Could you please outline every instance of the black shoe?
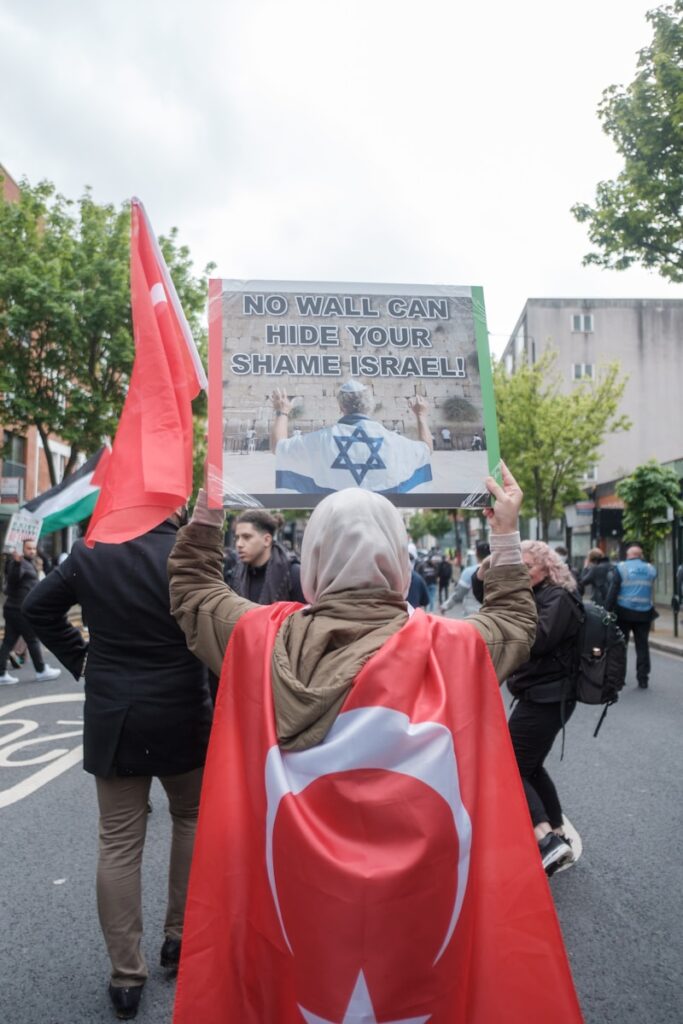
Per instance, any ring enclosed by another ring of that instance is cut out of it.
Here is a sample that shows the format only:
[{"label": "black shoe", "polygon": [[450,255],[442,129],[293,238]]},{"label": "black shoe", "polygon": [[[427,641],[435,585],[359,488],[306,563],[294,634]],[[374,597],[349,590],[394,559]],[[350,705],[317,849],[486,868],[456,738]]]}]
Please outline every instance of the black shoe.
[{"label": "black shoe", "polygon": [[538,842],[544,869],[549,877],[562,865],[572,860],[574,856],[569,842],[563,837],[555,833],[551,832]]},{"label": "black shoe", "polygon": [[143,988],[143,985],[131,987],[117,987],[111,984],[109,986],[109,995],[118,1019],[123,1020],[134,1019],[137,1015]]},{"label": "black shoe", "polygon": [[648,688],[649,684],[647,679],[643,680],[639,680],[638,683],[638,687],[644,689]]},{"label": "black shoe", "polygon": [[160,954],[160,966],[175,972],[178,970],[181,950],[181,940],[170,937],[166,937],[162,946]]}]

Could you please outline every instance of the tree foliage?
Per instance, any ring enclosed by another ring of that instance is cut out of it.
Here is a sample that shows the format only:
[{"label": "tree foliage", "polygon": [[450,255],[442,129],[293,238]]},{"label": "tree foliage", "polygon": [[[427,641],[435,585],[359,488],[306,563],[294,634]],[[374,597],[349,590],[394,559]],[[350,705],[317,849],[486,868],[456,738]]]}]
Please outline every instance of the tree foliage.
[{"label": "tree foliage", "polygon": [[550,521],[562,514],[564,507],[580,498],[582,493],[581,479],[597,460],[602,442],[607,434],[631,428],[628,418],[619,414],[619,402],[627,380],[619,377],[618,363],[599,368],[597,379],[579,380],[568,393],[561,391],[562,381],[556,369],[556,353],[549,351],[534,365],[525,365],[509,376],[501,362],[494,367],[494,384],[501,454],[524,491],[523,514],[538,518],[543,540],[547,540]]},{"label": "tree foliage", "polygon": [[[23,430],[35,424],[44,445],[53,484],[58,480],[47,437],[54,432],[71,446],[71,457],[65,472],[72,470],[79,452],[95,452],[105,437],[114,435],[127,389],[134,353],[130,303],[129,264],[130,213],[128,203],[119,208],[95,203],[88,189],[76,204],[57,193],[49,181],[33,187],[23,180],[18,203],[0,202],[0,422]],[[199,320],[206,303],[205,278],[193,276],[189,248],[179,245],[175,229],[159,241],[181,301],[199,344],[205,345],[205,333]]]},{"label": "tree foliage", "polygon": [[683,282],[683,0],[676,0],[668,5],[651,11],[646,15],[654,29],[652,44],[639,52],[637,76],[628,87],[612,86],[605,90],[598,111],[605,133],[612,139],[624,161],[624,167],[615,180],[598,183],[595,206],[578,203],[571,209],[577,219],[588,224],[590,242],[597,248],[583,259],[584,263],[620,270],[637,263],[656,270],[671,282]]},{"label": "tree foliage", "polygon": [[433,536],[437,541],[453,528],[453,521],[452,514],[445,510],[430,509],[416,512],[411,517],[408,524],[408,531],[412,539],[416,542],[427,536]]},{"label": "tree foliage", "polygon": [[635,469],[630,476],[620,481],[616,488],[616,494],[626,503],[623,523],[625,536],[640,543],[647,559],[653,558],[657,542],[668,535],[672,525],[667,520],[668,509],[672,509],[674,514],[682,515],[683,511],[679,479],[673,469],[663,466],[653,459]]}]

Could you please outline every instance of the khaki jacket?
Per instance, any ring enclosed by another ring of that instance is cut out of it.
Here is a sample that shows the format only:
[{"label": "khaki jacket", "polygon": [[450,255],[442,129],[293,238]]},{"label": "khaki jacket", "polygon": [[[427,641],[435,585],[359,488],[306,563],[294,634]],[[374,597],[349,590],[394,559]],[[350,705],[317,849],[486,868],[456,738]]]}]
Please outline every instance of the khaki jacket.
[{"label": "khaki jacket", "polygon": [[[171,611],[185,634],[190,650],[216,674],[220,675],[228,641],[240,617],[256,605],[234,593],[225,583],[223,577],[223,532],[220,528],[192,522],[179,531],[168,562],[170,586]],[[516,668],[527,661],[535,638],[537,615],[527,568],[521,564],[490,568],[484,576],[485,598],[480,611],[466,620],[478,629],[487,645],[499,682],[503,682]]]}]

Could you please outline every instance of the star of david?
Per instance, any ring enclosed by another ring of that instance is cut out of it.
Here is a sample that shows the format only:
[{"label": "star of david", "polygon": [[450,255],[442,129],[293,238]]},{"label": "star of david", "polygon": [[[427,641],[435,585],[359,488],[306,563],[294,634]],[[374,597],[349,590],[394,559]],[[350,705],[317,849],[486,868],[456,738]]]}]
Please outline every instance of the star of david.
[{"label": "star of david", "polygon": [[[362,970],[359,975],[343,1020],[338,1024],[378,1024],[368,990],[366,981]],[[309,1011],[299,1006],[307,1024],[336,1024]],[[431,1019],[429,1015],[385,1022],[388,1024],[426,1024]]]},{"label": "star of david", "polygon": [[[364,425],[358,425],[349,436],[332,436],[339,450],[339,453],[332,464],[331,468],[346,469],[351,473],[357,485],[361,485],[367,473],[374,469],[385,469],[386,465],[379,455],[379,451],[384,441],[384,437],[372,437],[367,434]],[[356,444],[366,444],[368,451],[368,456],[365,462],[351,461],[350,448]]]}]

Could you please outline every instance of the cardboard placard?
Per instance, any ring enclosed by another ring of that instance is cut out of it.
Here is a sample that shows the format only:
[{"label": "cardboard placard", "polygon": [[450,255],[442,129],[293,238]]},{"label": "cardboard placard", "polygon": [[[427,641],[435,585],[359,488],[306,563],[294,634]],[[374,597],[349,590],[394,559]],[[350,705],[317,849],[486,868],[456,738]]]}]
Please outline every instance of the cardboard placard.
[{"label": "cardboard placard", "polygon": [[21,510],[12,515],[9,521],[4,543],[4,551],[8,553],[21,550],[24,540],[33,540],[37,542],[40,534],[43,520],[27,511]]},{"label": "cardboard placard", "polygon": [[481,507],[489,503],[483,479],[499,463],[498,440],[482,289],[462,287],[211,280],[210,284],[209,429],[209,495],[212,506],[312,507],[326,494],[347,487],[362,487],[382,493],[400,507]]}]

